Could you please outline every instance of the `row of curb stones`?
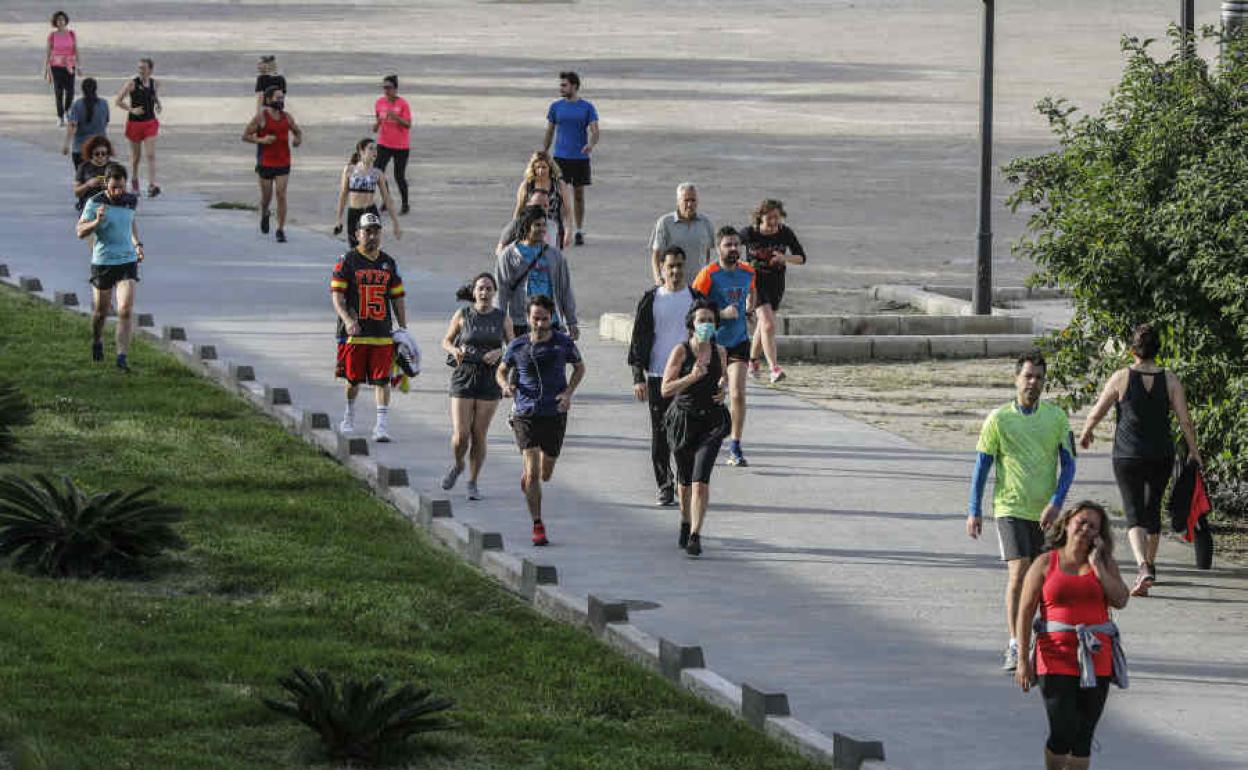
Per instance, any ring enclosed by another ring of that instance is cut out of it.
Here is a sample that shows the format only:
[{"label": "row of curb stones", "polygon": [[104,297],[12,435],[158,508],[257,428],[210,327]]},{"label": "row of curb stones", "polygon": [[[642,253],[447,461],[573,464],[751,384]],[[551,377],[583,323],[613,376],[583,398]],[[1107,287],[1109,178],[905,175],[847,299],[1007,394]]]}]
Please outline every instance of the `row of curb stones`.
[{"label": "row of curb stones", "polygon": [[[629,622],[628,605],[591,594],[582,598],[559,587],[557,567],[505,553],[501,533],[485,531],[454,520],[449,497],[411,487],[407,469],[388,467],[370,458],[367,440],[335,433],[327,413],[295,408],[288,388],[258,382],[253,366],[219,359],[214,344],[190,343],[184,327],[166,325],[157,329],[151,314],[136,314],[137,333],[175,356],[192,370],[241,397],[278,421],[284,428],[342,463],[410,522],[426,531],[433,540],[490,576],[547,617],[587,631],[630,660],[662,676],[705,701],[736,716],[805,757],[844,770],[897,770],[885,763],[882,742],[862,741],[835,732],[830,737],[791,716],[786,694],[762,689],[747,683],[737,686],[706,666],[702,648],[652,636]],[[10,277],[8,266],[0,263],[0,281],[74,312],[89,314],[92,309],[81,307],[75,293],[56,291],[49,297],[36,276]]]}]

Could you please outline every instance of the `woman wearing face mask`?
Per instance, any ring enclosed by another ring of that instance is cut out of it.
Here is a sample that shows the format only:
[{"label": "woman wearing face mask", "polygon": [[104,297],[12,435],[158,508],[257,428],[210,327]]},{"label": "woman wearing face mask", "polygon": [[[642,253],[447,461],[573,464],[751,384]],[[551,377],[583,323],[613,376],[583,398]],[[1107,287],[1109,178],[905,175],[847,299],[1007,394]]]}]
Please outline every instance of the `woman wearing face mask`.
[{"label": "woman wearing face mask", "polygon": [[[1033,629],[1037,636],[1034,659],[1021,658],[1014,676],[1025,693],[1038,675],[1051,730],[1045,748],[1045,768],[1067,770],[1088,769],[1095,728],[1103,710],[1111,681],[1121,687],[1126,687],[1126,665],[1119,641],[1118,630],[1109,615],[1109,607],[1124,609],[1130,596],[1113,556],[1113,536],[1107,511],[1097,503],[1083,500],[1064,512],[1049,530],[1048,539],[1052,550],[1033,561],[1025,577],[1016,625],[1020,650],[1029,650]],[[1083,627],[1086,636],[1076,630]]]},{"label": "woman wearing face mask", "polygon": [[401,238],[401,228],[391,200],[385,172],[374,165],[376,158],[376,146],[372,139],[364,138],[359,141],[341,176],[336,218],[333,231],[336,236],[343,230],[343,214],[345,209],[347,217],[346,227],[349,244],[353,249],[357,244],[356,232],[359,217],[366,212],[380,215],[374,199],[379,191],[384,207],[389,212],[396,240]]},{"label": "woman wearing face mask", "polygon": [[514,338],[512,323],[504,311],[493,306],[497,287],[493,273],[480,273],[471,283],[460,288],[455,298],[472,303],[454,313],[442,346],[455,363],[450,388],[453,433],[451,441],[454,463],[441,482],[442,489],[451,490],[465,467],[465,455],[469,456],[468,500],[480,500],[478,481],[485,458],[488,429],[503,394],[494,374],[505,347]]},{"label": "woman wearing face mask", "polygon": [[284,92],[275,86],[270,86],[265,93],[265,107],[246,127],[242,140],[260,146],[260,158],[255,168],[261,193],[261,214],[260,229],[262,233],[268,234],[270,221],[270,206],[276,187],[277,209],[276,241],[287,242],[284,231],[287,209],[287,192],[291,162],[291,147],[299,147],[302,141],[302,133],[293,116],[284,111]]},{"label": "woman wearing face mask", "polygon": [[727,352],[715,341],[719,318],[717,305],[705,299],[696,299],[685,318],[690,339],[673,349],[665,367],[661,387],[662,397],[674,399],[664,418],[668,441],[676,462],[681,518],[679,544],[689,556],[699,556],[702,552],[700,536],[709,500],[709,481],[721,445],[730,425],[730,416],[723,404],[727,373]]}]

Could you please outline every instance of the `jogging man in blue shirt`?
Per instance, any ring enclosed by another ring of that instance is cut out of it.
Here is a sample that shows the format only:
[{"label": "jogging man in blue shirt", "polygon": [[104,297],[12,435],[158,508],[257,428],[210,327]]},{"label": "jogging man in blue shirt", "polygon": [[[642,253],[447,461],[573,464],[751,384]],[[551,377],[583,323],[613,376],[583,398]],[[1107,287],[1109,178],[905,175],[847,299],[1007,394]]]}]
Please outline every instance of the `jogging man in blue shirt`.
[{"label": "jogging man in blue shirt", "polygon": [[562,173],[562,178],[574,187],[575,245],[583,245],[584,188],[592,183],[590,161],[590,155],[599,140],[598,114],[593,104],[579,97],[580,79],[576,71],[559,72],[561,99],[551,104],[547,113],[547,126],[542,149],[549,152],[553,139],[555,146],[553,156]]}]

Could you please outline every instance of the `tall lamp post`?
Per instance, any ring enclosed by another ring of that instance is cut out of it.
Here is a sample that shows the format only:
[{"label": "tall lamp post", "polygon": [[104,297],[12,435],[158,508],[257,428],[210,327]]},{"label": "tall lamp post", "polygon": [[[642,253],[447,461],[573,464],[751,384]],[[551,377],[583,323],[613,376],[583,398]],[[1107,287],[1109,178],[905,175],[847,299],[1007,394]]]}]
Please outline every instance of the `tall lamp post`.
[{"label": "tall lamp post", "polygon": [[992,311],[992,243],[991,220],[993,84],[993,44],[994,0],[983,0],[984,11],[982,49],[980,138],[979,206],[977,232],[976,278],[972,293],[974,312],[978,315],[989,315]]}]

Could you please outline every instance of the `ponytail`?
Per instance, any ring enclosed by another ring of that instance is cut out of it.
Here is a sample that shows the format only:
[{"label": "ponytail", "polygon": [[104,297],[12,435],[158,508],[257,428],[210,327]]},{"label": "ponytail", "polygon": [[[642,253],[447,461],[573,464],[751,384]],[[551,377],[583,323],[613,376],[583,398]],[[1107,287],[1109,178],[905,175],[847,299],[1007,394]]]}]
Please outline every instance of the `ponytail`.
[{"label": "ponytail", "polygon": [[98,98],[97,93],[97,81],[93,78],[88,77],[83,79],[81,86],[85,108],[85,122],[90,123],[93,119]]}]

